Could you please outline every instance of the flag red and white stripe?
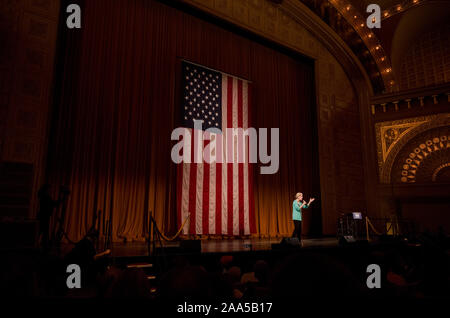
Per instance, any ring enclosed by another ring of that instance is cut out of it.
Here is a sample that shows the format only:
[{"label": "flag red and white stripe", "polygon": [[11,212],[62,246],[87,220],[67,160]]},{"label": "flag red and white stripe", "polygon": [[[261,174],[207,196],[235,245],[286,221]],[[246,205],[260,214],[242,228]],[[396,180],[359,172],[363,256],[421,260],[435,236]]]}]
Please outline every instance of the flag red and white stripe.
[{"label": "flag red and white stripe", "polygon": [[[231,235],[235,236],[246,235],[256,232],[254,209],[252,164],[248,161],[248,140],[241,136],[234,138],[224,128],[242,128],[246,130],[249,126],[251,95],[251,84],[247,81],[226,74],[220,73],[222,77],[221,82],[221,111],[222,143],[216,143],[222,146],[222,150],[216,149],[216,155],[219,162],[206,163],[203,159],[201,164],[193,162],[195,157],[200,158],[202,150],[210,140],[203,141],[201,134],[205,133],[208,136],[218,137],[216,134],[185,128],[191,134],[191,140],[183,140],[191,149],[191,163],[179,163],[177,173],[178,227],[188,218],[182,232],[184,234],[209,235]],[[238,155],[244,152],[232,151],[233,143],[236,151],[238,138],[244,139],[246,160],[238,162]],[[234,157],[231,163],[228,157],[232,152]],[[221,155],[223,160],[219,164]],[[202,142],[202,147],[197,146]]]}]

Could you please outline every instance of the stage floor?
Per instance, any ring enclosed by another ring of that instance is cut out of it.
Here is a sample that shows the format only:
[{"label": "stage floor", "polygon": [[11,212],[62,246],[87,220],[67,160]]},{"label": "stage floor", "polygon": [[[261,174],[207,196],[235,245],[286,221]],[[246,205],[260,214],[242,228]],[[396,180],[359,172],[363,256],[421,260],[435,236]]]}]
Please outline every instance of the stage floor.
[{"label": "stage floor", "polygon": [[[279,238],[266,238],[264,239],[241,239],[219,240],[201,240],[201,253],[231,253],[240,252],[263,251],[272,250],[272,244],[280,243],[281,239]],[[143,242],[130,242],[126,243],[113,243],[112,254],[115,257],[127,257],[144,256],[148,254],[147,243]],[[303,239],[303,248],[310,248],[333,247],[338,246],[338,240],[333,237],[330,238]],[[177,247],[180,245],[180,241],[172,242],[168,242],[162,241],[163,246],[168,248]],[[156,246],[157,248],[160,246],[158,242]]]}]

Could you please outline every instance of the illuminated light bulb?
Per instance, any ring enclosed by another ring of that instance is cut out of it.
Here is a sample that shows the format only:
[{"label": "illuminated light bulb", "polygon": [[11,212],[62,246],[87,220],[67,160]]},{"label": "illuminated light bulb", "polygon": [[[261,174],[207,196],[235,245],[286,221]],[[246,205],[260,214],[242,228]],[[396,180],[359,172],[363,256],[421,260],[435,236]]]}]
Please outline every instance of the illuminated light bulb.
[{"label": "illuminated light bulb", "polygon": [[357,19],[357,16],[355,14],[354,19]]},{"label": "illuminated light bulb", "polygon": [[386,73],[390,73],[391,71],[392,70],[388,68],[387,70],[386,68]]},{"label": "illuminated light bulb", "polygon": [[380,46],[378,45],[374,48],[377,50],[381,49],[380,48]]},{"label": "illuminated light bulb", "polygon": [[384,16],[386,17],[390,14],[388,12],[384,12]]},{"label": "illuminated light bulb", "polygon": [[376,19],[375,16],[372,20],[372,23],[376,23]]},{"label": "illuminated light bulb", "polygon": [[372,36],[372,34],[369,34],[368,37],[371,38]]},{"label": "illuminated light bulb", "polygon": [[364,24],[363,23],[359,26],[364,27]]},{"label": "illuminated light bulb", "polygon": [[400,5],[397,7],[397,11],[400,11],[402,8]]},{"label": "illuminated light bulb", "polygon": [[384,61],[385,59],[385,57],[383,57],[382,56],[381,61]]},{"label": "illuminated light bulb", "polygon": [[347,11],[349,11],[351,7],[349,4],[346,8]]}]

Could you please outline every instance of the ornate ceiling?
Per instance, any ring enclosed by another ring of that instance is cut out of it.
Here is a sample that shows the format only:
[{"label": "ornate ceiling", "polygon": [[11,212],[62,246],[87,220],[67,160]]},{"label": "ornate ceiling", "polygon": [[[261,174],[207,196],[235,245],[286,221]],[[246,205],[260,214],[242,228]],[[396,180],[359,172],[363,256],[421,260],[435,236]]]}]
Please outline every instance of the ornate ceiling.
[{"label": "ornate ceiling", "polygon": [[399,0],[378,0],[376,1],[372,0],[348,0],[352,5],[358,8],[361,12],[365,12],[365,10],[369,4],[378,4],[381,8],[383,10],[396,6],[403,3],[405,1]]},{"label": "ornate ceiling", "polygon": [[[442,0],[380,0],[376,1],[370,0],[299,0],[311,9],[343,39],[352,50],[364,67],[371,81],[375,94],[391,93],[399,90],[398,77],[399,52],[404,53],[405,48],[399,48],[398,41],[394,37],[402,18],[413,9],[419,9],[425,13],[430,6],[436,4],[441,5],[441,12],[443,3],[449,5],[450,1]],[[382,12],[381,29],[371,29],[367,27],[366,20],[370,13],[366,13],[367,6],[373,3],[380,5]],[[414,31],[416,36],[420,34],[420,28],[425,28],[434,22],[427,20],[418,20],[416,15]],[[403,46],[412,44],[403,41]],[[438,9],[431,17],[438,15]],[[393,53],[393,48],[398,50]]]}]

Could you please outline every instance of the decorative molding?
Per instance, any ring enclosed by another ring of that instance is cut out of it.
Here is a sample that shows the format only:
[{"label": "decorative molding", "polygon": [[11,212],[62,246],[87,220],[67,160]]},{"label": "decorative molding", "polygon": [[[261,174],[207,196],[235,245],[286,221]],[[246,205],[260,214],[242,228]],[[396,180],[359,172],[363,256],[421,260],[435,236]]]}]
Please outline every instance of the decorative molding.
[{"label": "decorative molding", "polygon": [[[380,164],[384,163],[389,153],[395,146],[398,142],[400,140],[409,132],[416,127],[425,122],[426,121],[417,121],[419,122],[414,122],[399,124],[382,126],[380,127],[381,147],[381,157]],[[379,124],[376,124],[376,128]]]},{"label": "decorative molding", "polygon": [[425,101],[432,101],[434,105],[442,105],[449,101],[450,87],[450,83],[443,84],[430,87],[426,87],[408,90],[397,93],[385,94],[372,97],[371,102],[373,106],[372,111],[372,115],[376,115],[377,113],[386,112],[399,111],[399,105],[403,107],[403,110],[407,110],[418,106],[423,108],[425,105]]},{"label": "decorative molding", "polygon": [[[436,136],[432,138],[427,140],[423,143],[419,143],[414,149],[414,151],[410,153],[404,162],[402,168],[400,180],[403,183],[416,183],[416,176],[418,171],[421,167],[422,163],[433,153],[439,152],[445,150],[450,149],[450,143],[449,136],[444,135],[442,136]],[[440,165],[433,173],[430,177],[432,181],[435,181],[438,174],[442,169],[448,166],[448,162]],[[450,158],[442,158],[447,161]]]},{"label": "decorative molding", "polygon": [[382,21],[392,17],[396,15],[404,12],[414,7],[422,4],[428,1],[429,0],[405,0],[401,2],[384,10],[383,11],[381,17]]},{"label": "decorative molding", "polygon": [[328,0],[353,28],[367,47],[375,62],[378,68],[386,90],[393,91],[395,87],[395,78],[392,70],[392,66],[388,57],[375,33],[366,25],[366,17],[360,13],[358,9],[354,8],[350,1],[346,0]]},{"label": "decorative molding", "polygon": [[[439,174],[439,172],[446,168],[450,167],[450,162],[446,162],[448,163],[445,163],[441,165],[437,168],[436,169],[433,173],[432,177],[432,181],[435,182],[438,174]],[[447,139],[448,141],[448,138]]]},{"label": "decorative molding", "polygon": [[375,124],[376,143],[377,147],[379,174],[379,179],[381,183],[391,183],[391,171],[395,160],[401,149],[413,138],[419,134],[430,129],[436,128],[450,125],[450,113],[445,114],[438,114],[392,121],[382,122]]},{"label": "decorative molding", "polygon": [[310,33],[319,41],[320,45],[327,49],[339,63],[343,68],[349,78],[356,87],[361,88],[369,92],[370,95],[373,96],[372,86],[369,78],[363,66],[345,42],[336,34],[334,30],[327,25],[317,16],[313,13],[304,5],[300,1],[292,0],[285,0],[280,7],[289,14],[294,17],[296,23],[300,24],[304,28]]}]

